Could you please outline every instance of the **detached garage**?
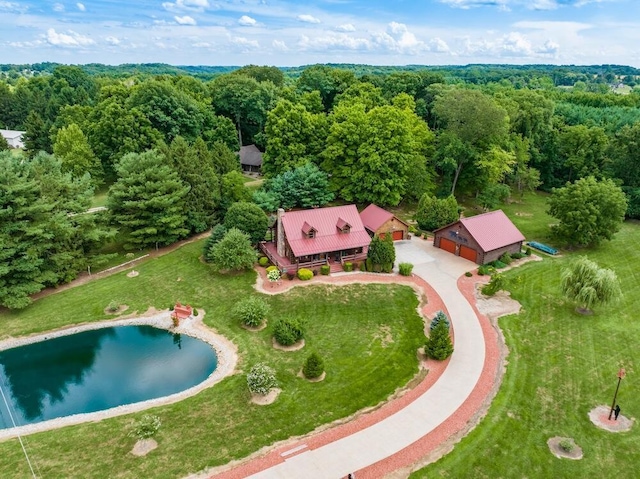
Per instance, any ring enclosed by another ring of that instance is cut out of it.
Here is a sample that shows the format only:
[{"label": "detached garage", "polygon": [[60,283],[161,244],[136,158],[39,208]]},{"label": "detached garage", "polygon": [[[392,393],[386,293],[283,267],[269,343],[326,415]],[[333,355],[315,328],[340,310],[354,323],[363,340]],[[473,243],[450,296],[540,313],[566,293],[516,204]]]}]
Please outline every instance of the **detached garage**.
[{"label": "detached garage", "polygon": [[401,220],[392,213],[381,208],[374,204],[371,204],[360,213],[361,219],[365,228],[371,237],[375,235],[384,238],[387,233],[391,234],[394,241],[407,239],[409,226],[407,223]]},{"label": "detached garage", "polygon": [[520,252],[525,238],[501,209],[469,218],[463,218],[453,223],[434,231],[434,246],[481,265],[499,259],[505,252],[512,253]]}]

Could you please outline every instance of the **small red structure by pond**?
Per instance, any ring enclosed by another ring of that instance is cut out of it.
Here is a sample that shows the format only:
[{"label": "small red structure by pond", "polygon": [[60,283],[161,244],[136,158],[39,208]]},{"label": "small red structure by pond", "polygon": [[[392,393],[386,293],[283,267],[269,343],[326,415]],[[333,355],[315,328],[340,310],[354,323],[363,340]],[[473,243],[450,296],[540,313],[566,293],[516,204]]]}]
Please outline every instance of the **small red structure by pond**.
[{"label": "small red structure by pond", "polygon": [[180,321],[181,319],[185,319],[191,316],[193,312],[193,308],[189,305],[183,305],[179,302],[177,302],[174,307],[173,312],[171,316],[175,321]]}]

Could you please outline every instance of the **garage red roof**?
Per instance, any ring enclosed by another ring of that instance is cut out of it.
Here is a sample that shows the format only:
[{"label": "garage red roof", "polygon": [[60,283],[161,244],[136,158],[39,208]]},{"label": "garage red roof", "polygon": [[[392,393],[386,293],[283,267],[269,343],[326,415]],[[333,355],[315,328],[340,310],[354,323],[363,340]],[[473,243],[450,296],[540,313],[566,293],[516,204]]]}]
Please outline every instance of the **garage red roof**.
[{"label": "garage red roof", "polygon": [[460,219],[460,221],[478,243],[481,248],[486,252],[526,240],[522,234],[501,209],[494,211],[467,218]]},{"label": "garage red roof", "polygon": [[[359,214],[355,205],[346,205],[344,206],[330,207],[287,212],[282,216],[282,222],[286,237],[293,253],[297,257],[368,246],[371,240],[365,229]],[[316,229],[315,237],[311,238],[306,237],[303,229],[309,230],[311,228]],[[347,224],[350,226],[348,233],[343,233],[338,229]]]},{"label": "garage red roof", "polygon": [[395,216],[390,212],[381,208],[374,204],[370,204],[360,213],[360,217],[365,227],[371,231],[375,232],[386,222]]}]

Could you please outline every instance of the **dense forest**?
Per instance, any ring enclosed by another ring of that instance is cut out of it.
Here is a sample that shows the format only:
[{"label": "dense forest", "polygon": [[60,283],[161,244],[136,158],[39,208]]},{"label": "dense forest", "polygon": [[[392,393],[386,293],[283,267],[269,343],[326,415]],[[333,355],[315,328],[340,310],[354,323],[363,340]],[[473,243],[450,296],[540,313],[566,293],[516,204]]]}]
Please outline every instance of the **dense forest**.
[{"label": "dense forest", "polygon": [[[423,197],[473,197],[485,208],[494,208],[504,197],[535,189],[549,190],[586,177],[609,178],[623,188],[628,200],[627,217],[640,218],[640,84],[640,70],[623,66],[480,65],[431,67],[380,67],[364,65],[316,65],[292,68],[260,67],[176,67],[162,64],[69,66],[43,62],[38,65],[0,65],[0,128],[24,130],[25,152],[0,151],[2,177],[0,305],[19,308],[29,303],[29,296],[45,287],[73,279],[77,273],[104,260],[104,245],[116,241],[127,250],[157,247],[214,227],[235,201],[254,202],[268,214],[277,208],[321,205],[333,200],[391,206],[404,202],[416,203]],[[266,181],[259,191],[247,190],[236,155],[241,145],[256,144],[264,153],[263,171]],[[108,212],[92,215],[84,214],[96,190],[108,190]]]}]

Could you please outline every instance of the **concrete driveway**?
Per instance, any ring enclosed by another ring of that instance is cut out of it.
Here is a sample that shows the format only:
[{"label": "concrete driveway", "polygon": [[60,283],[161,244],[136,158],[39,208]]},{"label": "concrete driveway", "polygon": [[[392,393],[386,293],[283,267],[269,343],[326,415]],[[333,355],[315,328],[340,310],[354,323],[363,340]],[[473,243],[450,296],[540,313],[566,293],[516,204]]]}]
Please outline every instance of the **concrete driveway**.
[{"label": "concrete driveway", "polygon": [[397,265],[402,262],[410,263],[414,265],[413,272],[423,277],[421,273],[427,269],[436,269],[456,279],[466,272],[474,270],[477,266],[475,263],[460,257],[454,255],[439,248],[434,247],[432,241],[415,238],[409,240],[397,241],[394,243],[396,252],[396,272],[397,270]]}]

